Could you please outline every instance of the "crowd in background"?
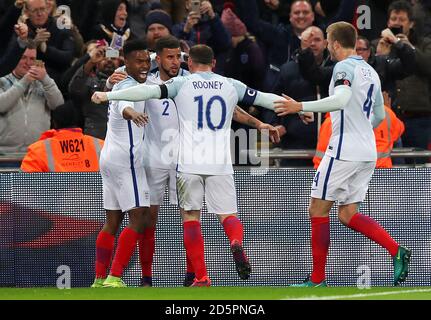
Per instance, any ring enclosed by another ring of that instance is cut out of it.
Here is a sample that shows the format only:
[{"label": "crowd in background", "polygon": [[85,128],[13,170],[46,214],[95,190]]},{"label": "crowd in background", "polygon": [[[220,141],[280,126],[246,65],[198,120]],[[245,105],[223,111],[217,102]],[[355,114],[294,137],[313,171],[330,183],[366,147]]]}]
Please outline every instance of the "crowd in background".
[{"label": "crowd in background", "polygon": [[[46,131],[52,128],[52,114],[60,106],[68,105],[76,111],[76,119],[70,125],[82,129],[84,133],[103,140],[106,133],[108,106],[93,105],[90,98],[94,92],[107,90],[123,78],[110,75],[125,62],[119,53],[126,40],[141,38],[146,39],[149,50],[154,50],[157,39],[170,34],[180,39],[184,53],[194,44],[207,44],[213,48],[218,62],[213,72],[237,79],[255,89],[287,95],[299,101],[309,101],[327,96],[334,65],[326,48],[326,27],[336,21],[349,21],[358,28],[357,54],[375,68],[381,79],[387,105],[403,124],[403,131],[392,141],[399,147],[430,149],[431,137],[431,0],[417,0],[226,0],[200,1],[199,12],[194,11],[195,0],[56,0],[0,0],[0,111],[0,153],[23,152]],[[286,149],[316,149],[319,128],[324,119],[307,126],[296,116],[277,118],[274,113],[251,107],[245,111],[277,127],[282,137],[279,147]],[[311,160],[288,160],[284,165],[301,166],[312,166]],[[416,159],[423,162],[427,159]]]}]

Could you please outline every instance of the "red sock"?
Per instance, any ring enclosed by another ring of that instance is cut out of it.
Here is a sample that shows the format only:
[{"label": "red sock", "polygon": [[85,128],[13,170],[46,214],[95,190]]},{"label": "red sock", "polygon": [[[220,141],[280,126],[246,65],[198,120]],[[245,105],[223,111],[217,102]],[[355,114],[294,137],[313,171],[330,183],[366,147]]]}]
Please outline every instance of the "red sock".
[{"label": "red sock", "polygon": [[389,252],[392,257],[396,255],[399,247],[398,243],[394,241],[384,228],[379,225],[376,221],[369,217],[361,214],[357,212],[352,218],[348,226],[351,229],[360,233],[364,235],[384,248]]},{"label": "red sock", "polygon": [[107,270],[111,262],[112,254],[114,247],[115,240],[115,236],[105,232],[101,231],[98,236],[96,242],[96,263],[95,268],[96,274],[96,278],[100,279],[101,278],[103,279],[107,277]]},{"label": "red sock", "polygon": [[152,268],[153,258],[155,251],[155,234],[156,228],[145,228],[143,234],[139,238],[138,246],[139,248],[139,257],[142,270],[142,277],[152,277]]},{"label": "red sock", "polygon": [[197,279],[201,279],[207,275],[207,273],[204,256],[204,241],[201,229],[201,225],[199,221],[188,221],[183,224],[184,230],[184,245],[186,250],[186,254],[189,258],[191,262]]},{"label": "red sock", "polygon": [[111,271],[110,275],[117,277],[121,277],[125,268],[126,268],[129,263],[132,256],[135,250],[139,236],[137,232],[127,227],[121,232],[119,238],[115,256],[112,264]]},{"label": "red sock", "polygon": [[235,241],[239,241],[239,242],[242,246],[244,234],[243,226],[239,219],[238,218],[234,216],[230,216],[223,221],[223,225],[225,232],[229,239],[231,244]]},{"label": "red sock", "polygon": [[189,257],[187,255],[186,257],[186,269],[187,267],[186,272],[189,273],[194,273],[194,269],[191,261]]},{"label": "red sock", "polygon": [[315,283],[319,283],[325,280],[325,271],[328,252],[330,244],[330,230],[329,217],[315,217],[311,218],[312,230],[311,242],[312,242],[313,269],[311,277],[311,281]]}]

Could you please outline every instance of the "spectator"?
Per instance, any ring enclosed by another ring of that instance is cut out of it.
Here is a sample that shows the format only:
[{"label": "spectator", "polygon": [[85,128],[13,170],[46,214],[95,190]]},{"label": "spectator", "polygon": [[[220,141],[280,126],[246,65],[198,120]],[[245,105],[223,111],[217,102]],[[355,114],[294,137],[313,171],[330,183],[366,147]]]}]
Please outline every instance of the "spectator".
[{"label": "spectator", "polygon": [[261,19],[270,23],[275,26],[279,25],[280,23],[287,24],[289,23],[289,13],[292,0],[260,0],[257,2],[260,15]]},{"label": "spectator", "polygon": [[71,81],[69,87],[69,91],[70,97],[76,106],[80,106],[80,111],[83,117],[84,129],[84,133],[101,139],[105,139],[107,127],[108,113],[108,104],[100,105],[96,105],[92,103],[90,98],[95,91],[103,91],[106,81],[114,72],[118,68],[123,65],[123,58],[107,58],[105,55],[105,48],[100,46],[93,48],[89,55],[90,59],[81,67],[77,71]]},{"label": "spectator", "polygon": [[225,66],[225,75],[228,77],[234,78],[246,84],[250,87],[261,90],[263,83],[263,79],[265,71],[265,62],[263,54],[254,37],[249,34],[246,27],[230,8],[226,8],[223,12],[221,18],[223,24],[232,37],[232,48],[229,52]]},{"label": "spectator", "polygon": [[210,1],[202,1],[200,5],[200,12],[196,12],[192,11],[191,0],[186,0],[186,6],[188,13],[188,15],[185,22],[178,24],[174,26],[172,32],[174,36],[181,40],[185,40],[190,47],[191,47],[197,44],[204,44],[213,48],[216,58],[219,62],[216,66],[215,73],[223,73],[224,66],[221,62],[225,60],[221,58],[221,54],[226,54],[231,46],[231,38],[223,24],[220,18],[215,12]]},{"label": "spectator", "polygon": [[378,74],[381,81],[383,91],[389,92],[391,97],[395,95],[395,87],[396,80],[401,80],[412,74],[415,69],[415,53],[413,48],[405,42],[396,39],[389,29],[384,31],[383,44],[381,46],[385,45],[393,54],[382,55],[380,51],[379,54],[374,54],[373,49],[370,44],[369,40],[359,35],[356,45],[356,53],[360,56],[375,69]]},{"label": "spectator", "polygon": [[95,26],[92,36],[92,39],[100,40],[105,39],[110,45],[110,47],[118,49],[122,48],[126,40],[133,38],[128,22],[128,5],[126,0],[103,0],[101,9],[101,23]]},{"label": "spectator", "polygon": [[236,0],[236,6],[240,17],[250,31],[257,36],[258,40],[262,41],[267,48],[268,57],[264,91],[274,91],[275,85],[279,76],[281,65],[291,60],[295,54],[296,50],[300,48],[300,36],[302,32],[313,24],[314,20],[314,14],[311,3],[305,0],[296,0],[292,1],[290,13],[290,25],[281,25],[275,26],[267,22],[260,19],[258,10],[256,0]]},{"label": "spectator", "polygon": [[[431,39],[420,35],[415,27],[415,22],[413,15],[412,6],[404,0],[392,2],[388,10],[388,28],[401,27],[403,32],[392,37],[392,41],[399,39],[414,48],[415,57],[414,61],[416,65],[414,74],[402,80],[396,82],[396,89],[397,95],[394,110],[405,125],[406,130],[402,138],[404,147],[427,149],[431,134]],[[407,159],[406,162],[424,163],[425,159],[415,158],[417,159]]]},{"label": "spectator", "polygon": [[164,37],[171,35],[172,27],[173,25],[171,17],[168,13],[160,9],[151,10],[147,15],[145,19],[146,25],[146,37],[148,48],[151,51],[155,52],[155,45],[157,40]]},{"label": "spectator", "polygon": [[99,171],[99,160],[100,152],[103,146],[103,141],[99,139],[89,136],[83,134],[81,129],[77,126],[77,118],[75,110],[72,104],[68,103],[57,108],[53,113],[53,124],[55,129],[44,132],[38,141],[29,146],[28,151],[22,162],[21,170],[25,172],[92,172]]},{"label": "spectator", "polygon": [[92,54],[94,54],[98,51],[94,50],[97,46],[97,40],[92,40],[84,44],[85,53],[77,60],[74,63],[62,76],[61,78],[59,87],[64,97],[67,99],[69,98],[69,85],[71,81],[78,69],[87,63],[90,59]]},{"label": "spectator", "polygon": [[84,41],[82,36],[78,28],[73,22],[72,18],[70,14],[71,12],[63,10],[65,8],[57,7],[57,0],[47,0],[47,9],[50,15],[56,20],[56,24],[61,28],[65,28],[70,30],[75,45],[75,49],[74,56],[79,59],[83,54]]},{"label": "spectator", "polygon": [[64,103],[63,98],[53,79],[50,78],[42,62],[36,62],[36,48],[27,48],[22,57],[19,63],[12,73],[0,79],[0,150],[8,152],[25,152],[28,146],[37,140],[41,133],[50,128],[50,111]]},{"label": "spectator", "polygon": [[100,12],[99,0],[87,0],[83,1],[71,0],[57,0],[57,5],[65,5],[70,8],[71,18],[74,25],[79,31],[83,38],[83,42],[87,42],[92,39],[92,34],[94,29],[97,22],[95,13]]},{"label": "spectator", "polygon": [[[8,47],[7,45],[10,41],[13,35],[12,31],[17,23],[22,11],[24,4],[24,0],[16,0],[14,4],[9,6],[4,14],[0,14],[0,41],[3,45],[0,48],[0,57],[7,51]],[[6,74],[10,72],[9,70]],[[17,63],[20,60],[18,59]]]},{"label": "spectator", "polygon": [[44,61],[49,75],[58,83],[61,75],[64,72],[70,67],[75,53],[75,45],[71,31],[65,28],[63,29],[58,28],[55,19],[49,15],[46,0],[27,0],[25,7],[25,14],[29,17],[27,22],[29,29],[29,37],[34,39],[36,41],[38,58]]},{"label": "spectator", "polygon": [[186,1],[188,0],[161,0],[160,2],[162,6],[162,9],[168,13],[172,18],[172,19],[175,24],[178,24],[184,21],[184,20],[187,16],[186,5]]},{"label": "spectator", "polygon": [[132,29],[133,34],[139,35],[139,38],[144,38],[146,26],[145,21],[145,17],[150,10],[155,9],[153,6],[157,6],[158,8],[162,7],[158,0],[127,0],[128,4],[128,11],[129,15],[128,18],[130,25],[131,31]]},{"label": "spectator", "polygon": [[10,44],[4,56],[0,56],[0,77],[4,76],[10,73],[16,66],[20,60],[22,55],[24,52],[28,44],[28,29],[27,25],[22,23],[18,23],[14,28],[17,35],[17,40]]},{"label": "spectator", "polygon": [[[415,54],[413,48],[403,41],[398,41],[394,36],[390,37],[387,34],[379,43],[379,54],[375,55],[368,39],[359,35],[356,45],[356,53],[360,56],[374,68],[380,77],[383,89],[389,92],[391,97],[395,94],[395,82],[404,78],[413,73],[415,69]],[[318,66],[315,62],[310,52],[302,51],[298,56],[301,71],[304,78],[313,83],[320,86],[322,97],[328,96],[328,89],[334,65],[330,64],[326,66]],[[392,55],[388,56],[392,47]]]},{"label": "spectator", "polygon": [[[277,117],[272,121],[277,127],[282,138],[280,146],[285,149],[315,149],[317,142],[317,121],[307,125],[296,115],[291,115],[281,118]],[[284,64],[281,68],[280,77],[276,85],[275,93],[280,95],[285,94],[296,100],[307,101],[311,101],[316,100],[322,90],[316,85],[305,79],[302,75],[300,67],[297,61],[293,60]],[[302,34],[301,48],[313,56],[313,58],[319,66],[325,67],[333,64],[330,58],[328,51],[326,50],[327,44],[322,30],[316,27],[308,27]],[[310,160],[282,160],[282,166],[295,166],[293,167],[313,166]]]},{"label": "spectator", "polygon": [[357,5],[359,1],[357,0],[320,0],[316,2],[314,7],[316,14],[316,19],[323,29],[324,31],[331,24],[336,22],[341,21],[353,22]]}]

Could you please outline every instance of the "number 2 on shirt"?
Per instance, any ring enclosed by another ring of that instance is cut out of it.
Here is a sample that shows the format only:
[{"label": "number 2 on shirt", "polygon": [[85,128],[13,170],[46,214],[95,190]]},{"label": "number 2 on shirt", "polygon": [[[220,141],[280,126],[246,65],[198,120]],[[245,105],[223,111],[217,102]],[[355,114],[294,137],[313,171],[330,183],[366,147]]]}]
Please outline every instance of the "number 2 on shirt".
[{"label": "number 2 on shirt", "polygon": [[169,114],[168,110],[170,106],[170,105],[169,101],[165,100],[167,101],[163,101],[163,104],[165,108],[163,114],[162,112],[162,116],[169,116]]}]

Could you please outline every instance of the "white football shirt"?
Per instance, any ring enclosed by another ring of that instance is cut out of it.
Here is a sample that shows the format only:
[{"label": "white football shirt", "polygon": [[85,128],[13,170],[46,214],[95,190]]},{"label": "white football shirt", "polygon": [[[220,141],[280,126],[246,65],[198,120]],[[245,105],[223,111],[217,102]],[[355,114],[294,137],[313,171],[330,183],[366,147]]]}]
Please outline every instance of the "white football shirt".
[{"label": "white football shirt", "polygon": [[[177,165],[179,141],[179,129],[177,109],[172,99],[151,99],[146,101],[146,112],[149,117],[149,122],[145,129],[144,151],[145,155],[144,162],[146,167],[162,169],[176,170]],[[151,85],[160,85],[164,83],[160,78],[159,71],[148,76],[146,84]],[[188,71],[181,69],[178,76],[183,76],[190,75]]]},{"label": "white football shirt", "polygon": [[352,56],[337,63],[334,69],[329,91],[330,96],[334,94],[334,88],[339,85],[346,85],[351,87],[353,95],[343,110],[331,112],[332,126],[332,135],[326,153],[329,156],[338,160],[353,161],[377,161],[376,143],[373,128],[370,119],[375,105],[383,105],[380,80],[376,71],[359,56]]},{"label": "white football shirt", "polygon": [[242,83],[234,79],[226,78],[211,72],[199,72],[185,77],[177,77],[165,83],[168,92],[162,93],[162,98],[168,97],[173,99],[177,108],[179,123],[179,154],[177,171],[183,173],[205,175],[233,175],[233,170],[231,158],[230,143],[231,124],[234,110],[239,100],[246,102],[252,102],[256,99],[257,91],[248,88]]},{"label": "white football shirt", "polygon": [[[123,112],[126,107],[130,107],[142,114],[145,110],[145,102],[111,101],[109,105],[108,114],[107,134],[100,158],[100,162],[113,164],[114,165],[133,169],[139,167],[143,167],[144,163],[144,128],[140,128],[131,121],[123,119]],[[129,76],[123,81],[118,83],[114,86],[113,91],[124,89],[135,86],[139,84],[136,80]]]}]

